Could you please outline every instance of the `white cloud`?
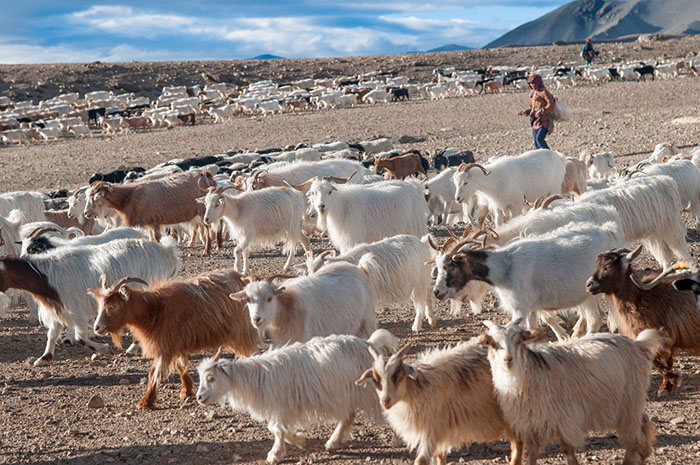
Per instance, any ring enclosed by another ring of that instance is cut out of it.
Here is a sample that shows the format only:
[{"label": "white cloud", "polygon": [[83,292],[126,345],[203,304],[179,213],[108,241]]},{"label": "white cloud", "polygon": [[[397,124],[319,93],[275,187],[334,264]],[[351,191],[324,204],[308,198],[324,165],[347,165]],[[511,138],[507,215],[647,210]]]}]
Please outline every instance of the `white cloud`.
[{"label": "white cloud", "polygon": [[97,61],[112,62],[146,61],[179,60],[197,57],[183,57],[181,52],[176,50],[158,50],[138,49],[128,45],[118,45],[105,49],[87,49],[83,47],[77,48],[66,46],[45,46],[17,43],[0,42],[0,63],[5,64],[71,63],[81,63]]}]

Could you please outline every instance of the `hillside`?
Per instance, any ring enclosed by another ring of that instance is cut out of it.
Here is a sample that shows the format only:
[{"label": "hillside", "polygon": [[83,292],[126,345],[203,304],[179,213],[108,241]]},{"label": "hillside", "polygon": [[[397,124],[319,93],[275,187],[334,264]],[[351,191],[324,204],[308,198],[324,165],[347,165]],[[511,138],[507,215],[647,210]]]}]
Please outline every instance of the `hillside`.
[{"label": "hillside", "polygon": [[627,36],[655,33],[676,35],[681,34],[700,34],[700,5],[697,0],[628,0],[624,1],[604,0],[578,0],[567,4],[533,21],[523,24],[488,44],[484,48],[502,47],[508,45],[529,45],[548,44],[557,41],[575,42],[584,40],[588,37],[601,40],[609,40]]},{"label": "hillside", "polygon": [[[31,65],[0,65],[0,95],[6,95],[17,100],[31,99],[36,100],[50,98],[64,92],[75,92],[83,93],[95,90],[112,90],[116,93],[131,92],[153,98],[158,96],[163,86],[204,84],[210,82],[225,82],[232,85],[242,85],[260,80],[269,79],[282,83],[309,77],[319,78],[352,75],[377,70],[408,76],[411,80],[426,81],[431,79],[433,69],[439,67],[455,67],[459,69],[474,69],[500,65],[542,65],[563,62],[580,62],[580,45],[542,46],[512,49],[506,48],[467,50],[434,53],[310,59],[244,60],[157,62],[43,64]],[[600,48],[599,64],[642,59],[683,57],[700,49],[700,35],[645,44],[635,43],[609,43]]]}]

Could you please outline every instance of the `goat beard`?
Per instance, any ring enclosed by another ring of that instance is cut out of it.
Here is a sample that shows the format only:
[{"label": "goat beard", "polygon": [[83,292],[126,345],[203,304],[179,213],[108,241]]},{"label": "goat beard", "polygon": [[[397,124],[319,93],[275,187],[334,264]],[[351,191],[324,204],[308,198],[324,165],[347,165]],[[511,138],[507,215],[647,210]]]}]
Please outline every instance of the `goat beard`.
[{"label": "goat beard", "polygon": [[111,337],[114,344],[119,350],[123,349],[121,332],[110,332]]}]

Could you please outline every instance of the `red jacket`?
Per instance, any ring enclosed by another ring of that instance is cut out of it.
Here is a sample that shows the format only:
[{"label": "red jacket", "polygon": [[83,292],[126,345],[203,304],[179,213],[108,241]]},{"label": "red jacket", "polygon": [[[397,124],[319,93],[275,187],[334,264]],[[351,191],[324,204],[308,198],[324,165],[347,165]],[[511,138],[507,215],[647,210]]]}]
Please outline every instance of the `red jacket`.
[{"label": "red jacket", "polygon": [[555,106],[555,100],[551,93],[545,88],[540,76],[534,76],[532,83],[535,87],[530,96],[530,103],[527,110],[527,114],[530,115],[534,112],[536,113],[536,117],[532,118],[532,129],[538,129],[542,127],[549,128],[549,119],[547,115],[553,111]]}]

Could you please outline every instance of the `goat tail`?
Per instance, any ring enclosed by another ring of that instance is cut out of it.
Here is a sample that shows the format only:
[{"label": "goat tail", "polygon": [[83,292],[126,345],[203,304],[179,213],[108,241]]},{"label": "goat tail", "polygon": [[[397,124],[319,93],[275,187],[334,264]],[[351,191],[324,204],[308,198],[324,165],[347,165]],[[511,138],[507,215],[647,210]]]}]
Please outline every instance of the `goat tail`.
[{"label": "goat tail", "polygon": [[636,343],[642,346],[652,357],[657,355],[667,344],[667,336],[665,336],[665,330],[646,329],[639,333],[636,339]]},{"label": "goat tail", "polygon": [[160,240],[160,244],[164,247],[169,249],[176,248],[177,248],[177,239],[170,235],[164,235]]},{"label": "goat tail", "polygon": [[384,329],[379,329],[374,331],[368,339],[368,343],[374,346],[379,346],[385,350],[393,352],[397,350],[399,343],[399,339],[388,331]]}]

